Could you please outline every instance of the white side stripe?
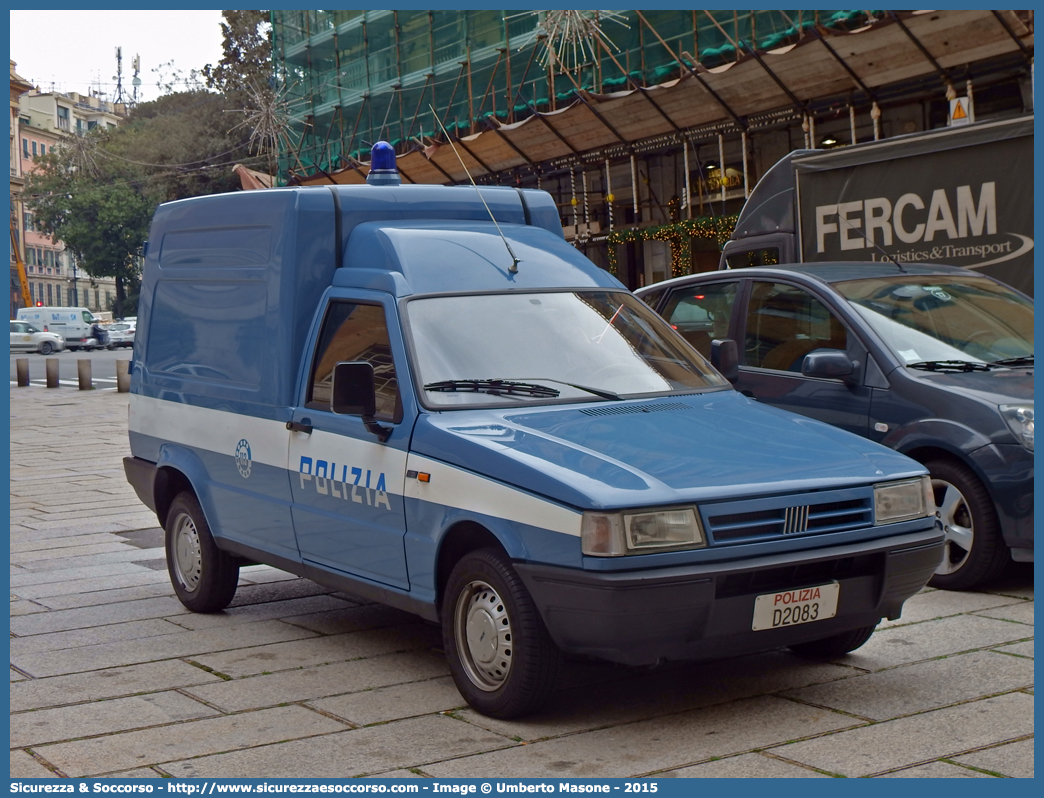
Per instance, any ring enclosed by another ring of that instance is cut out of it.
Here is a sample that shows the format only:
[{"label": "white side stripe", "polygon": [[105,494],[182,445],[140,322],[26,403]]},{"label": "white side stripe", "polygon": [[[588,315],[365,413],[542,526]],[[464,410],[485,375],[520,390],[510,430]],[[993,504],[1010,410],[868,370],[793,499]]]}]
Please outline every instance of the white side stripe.
[{"label": "white side stripe", "polygon": [[547,529],[564,534],[579,537],[581,533],[581,513],[456,467],[415,454],[410,454],[407,460],[407,469],[431,474],[431,482],[423,483],[413,479],[406,479],[405,496]]},{"label": "white side stripe", "polygon": [[129,430],[156,438],[234,457],[239,440],[247,439],[251,449],[251,461],[286,469],[287,463],[289,433],[282,422],[132,394],[130,398]]}]

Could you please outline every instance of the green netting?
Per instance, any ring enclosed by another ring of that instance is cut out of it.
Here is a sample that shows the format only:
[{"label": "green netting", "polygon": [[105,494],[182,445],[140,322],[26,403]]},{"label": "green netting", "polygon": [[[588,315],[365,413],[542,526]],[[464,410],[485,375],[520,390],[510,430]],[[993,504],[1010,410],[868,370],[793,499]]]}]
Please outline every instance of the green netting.
[{"label": "green netting", "polygon": [[279,168],[336,170],[345,166],[347,156],[367,160],[370,146],[379,137],[391,141],[401,153],[442,134],[429,106],[433,104],[447,130],[459,136],[484,129],[482,118],[491,115],[507,123],[575,101],[575,80],[588,91],[607,93],[631,87],[627,75],[638,85],[655,85],[678,77],[682,71],[676,58],[687,51],[708,68],[735,61],[739,48],[770,49],[794,42],[813,24],[847,30],[884,11],[690,11],[676,10],[643,12],[659,38],[632,12],[621,12],[627,25],[604,19],[601,27],[616,49],[589,59],[572,79],[559,74],[551,78],[535,47],[534,36],[543,12],[515,11],[333,11],[272,11],[275,68],[291,105],[293,150],[282,154]]}]

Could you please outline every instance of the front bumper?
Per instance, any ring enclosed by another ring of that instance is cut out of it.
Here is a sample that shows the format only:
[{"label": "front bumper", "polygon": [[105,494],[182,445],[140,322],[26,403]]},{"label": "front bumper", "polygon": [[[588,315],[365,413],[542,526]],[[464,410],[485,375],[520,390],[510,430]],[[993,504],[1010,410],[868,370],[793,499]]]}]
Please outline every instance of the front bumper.
[{"label": "front bumper", "polygon": [[[631,665],[647,665],[663,660],[694,660],[738,655],[816,640],[899,616],[903,602],[925,585],[942,559],[943,534],[933,524],[923,530],[867,542],[728,562],[626,572],[594,572],[521,562],[513,564],[530,593],[555,643],[564,651]],[[751,631],[755,598],[763,593],[825,584],[835,580],[841,585],[835,618],[778,629]]]}]

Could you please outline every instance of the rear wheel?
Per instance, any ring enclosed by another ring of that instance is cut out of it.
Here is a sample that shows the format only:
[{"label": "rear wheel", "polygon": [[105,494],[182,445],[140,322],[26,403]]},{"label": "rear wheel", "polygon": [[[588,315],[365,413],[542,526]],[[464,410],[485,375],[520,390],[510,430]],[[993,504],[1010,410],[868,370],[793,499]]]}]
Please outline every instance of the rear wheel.
[{"label": "rear wheel", "polygon": [[238,561],[216,546],[201,508],[194,494],[186,491],[179,494],[172,503],[167,518],[165,541],[166,557],[169,575],[177,597],[188,609],[201,613],[218,612],[231,603],[237,588],[239,570]]},{"label": "rear wheel", "polygon": [[561,663],[561,654],[551,639],[525,587],[502,553],[494,549],[484,549],[467,554],[454,567],[447,582],[442,609],[442,623],[444,647],[455,684],[467,703],[486,716],[506,719],[522,716],[538,709],[554,688]]},{"label": "rear wheel", "polygon": [[938,460],[925,463],[930,472],[936,507],[936,515],[943,528],[945,536],[943,561],[928,584],[934,587],[952,590],[964,590],[987,585],[1000,576],[1010,558],[1000,530],[999,521],[991,499],[984,486],[965,465],[949,460]]},{"label": "rear wheel", "polygon": [[870,626],[862,627],[818,640],[788,646],[798,656],[816,659],[833,659],[844,655],[859,648],[869,640],[876,628],[876,624]]}]

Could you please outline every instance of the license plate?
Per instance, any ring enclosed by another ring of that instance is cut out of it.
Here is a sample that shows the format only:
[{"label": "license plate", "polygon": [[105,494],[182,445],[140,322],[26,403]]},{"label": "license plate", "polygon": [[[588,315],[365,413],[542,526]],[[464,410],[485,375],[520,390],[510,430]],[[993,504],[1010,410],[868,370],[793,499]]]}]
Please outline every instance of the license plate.
[{"label": "license plate", "polygon": [[754,631],[784,627],[807,623],[834,617],[836,613],[840,585],[836,582],[813,587],[779,591],[757,596],[755,602],[752,627]]}]

